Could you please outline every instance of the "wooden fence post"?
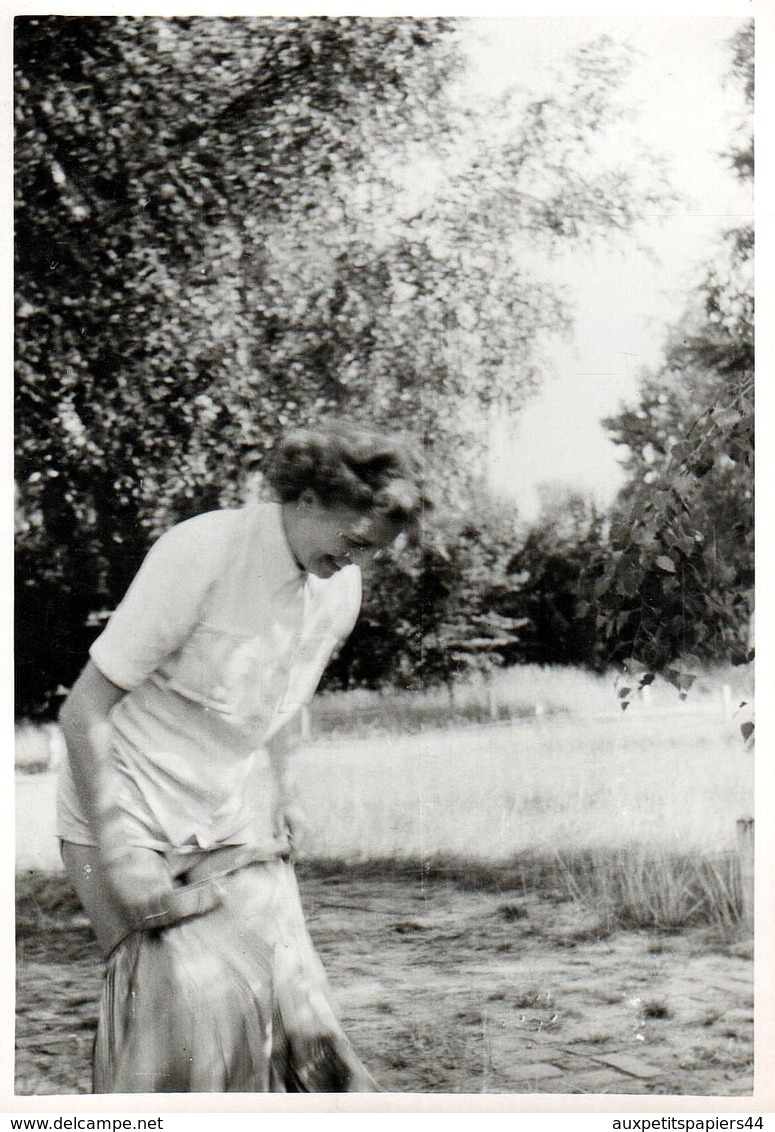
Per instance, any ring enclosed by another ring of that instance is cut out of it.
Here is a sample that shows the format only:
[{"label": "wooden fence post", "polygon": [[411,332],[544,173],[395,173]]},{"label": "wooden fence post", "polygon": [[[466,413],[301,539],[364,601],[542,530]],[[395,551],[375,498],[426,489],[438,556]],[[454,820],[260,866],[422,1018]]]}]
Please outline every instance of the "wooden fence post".
[{"label": "wooden fence post", "polygon": [[743,924],[749,928],[753,926],[754,914],[754,818],[744,818],[737,821],[737,848],[740,868],[742,899],[742,914]]}]

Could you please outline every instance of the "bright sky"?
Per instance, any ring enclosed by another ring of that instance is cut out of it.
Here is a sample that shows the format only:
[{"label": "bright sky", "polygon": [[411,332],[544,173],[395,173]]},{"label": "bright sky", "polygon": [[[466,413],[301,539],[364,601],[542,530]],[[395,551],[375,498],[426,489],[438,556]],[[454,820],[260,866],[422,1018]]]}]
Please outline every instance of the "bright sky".
[{"label": "bright sky", "polygon": [[590,17],[470,19],[470,30],[475,71],[472,88],[493,93],[513,83],[540,91],[550,69],[582,42],[603,32],[632,44],[639,53],[627,93],[640,114],[623,144],[637,145],[639,137],[669,159],[675,189],[688,198],[671,217],[653,217],[638,233],[659,257],[654,262],[637,250],[580,254],[546,266],[547,274],[572,287],[577,314],[574,338],[551,351],[556,375],[516,421],[502,420],[493,438],[491,482],[517,499],[526,518],[534,517],[537,507],[536,484],[562,479],[606,502],[622,481],[615,450],[600,426],[600,419],[634,396],[640,368],[658,362],[666,328],[681,313],[701,264],[711,257],[716,234],[752,215],[752,191],[735,182],[719,153],[729,147],[745,110],[735,83],[724,82],[731,62],[727,42],[740,24],[739,20],[716,17],[594,19]]}]

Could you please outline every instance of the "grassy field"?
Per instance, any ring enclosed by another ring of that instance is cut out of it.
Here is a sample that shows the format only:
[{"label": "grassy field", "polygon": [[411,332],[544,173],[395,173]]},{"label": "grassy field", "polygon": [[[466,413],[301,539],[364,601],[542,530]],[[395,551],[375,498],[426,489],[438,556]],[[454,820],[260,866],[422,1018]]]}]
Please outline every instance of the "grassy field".
[{"label": "grassy field", "polygon": [[[472,678],[454,684],[451,688],[439,687],[422,692],[390,690],[384,693],[366,690],[317,695],[310,709],[311,732],[319,736],[354,736],[368,738],[378,735],[414,734],[422,730],[452,728],[467,724],[548,716],[607,717],[622,714],[617,694],[624,681],[614,673],[597,675],[577,669],[528,665],[495,671],[490,680]],[[631,707],[671,714],[684,706],[683,717],[699,712],[723,716],[751,696],[751,674],[747,669],[729,667],[699,673],[689,699],[683,706],[674,688],[661,678],[643,693],[633,695]]]},{"label": "grassy field", "polygon": [[714,718],[669,719],[628,717],[610,719],[540,719],[504,726],[434,731],[415,736],[385,737],[359,741],[312,741],[295,759],[297,779],[312,828],[310,850],[317,856],[354,858],[466,856],[481,860],[501,861],[529,851],[548,852],[637,845],[665,851],[720,852],[734,846],[735,821],[751,808],[750,759],[732,730]]},{"label": "grassy field", "polygon": [[[423,870],[489,868],[534,891],[559,885],[580,901],[592,904],[624,924],[673,928],[697,922],[731,928],[741,920],[742,904],[735,823],[752,812],[753,756],[742,743],[737,706],[748,694],[740,669],[703,675],[684,703],[669,685],[659,682],[622,712],[613,677],[597,677],[577,671],[527,667],[500,673],[489,685],[470,683],[455,690],[416,694],[356,692],[319,696],[309,721],[310,737],[293,761],[307,826],[299,854],[311,862],[399,862]],[[40,770],[58,749],[54,733],[20,732],[17,765]]]}]

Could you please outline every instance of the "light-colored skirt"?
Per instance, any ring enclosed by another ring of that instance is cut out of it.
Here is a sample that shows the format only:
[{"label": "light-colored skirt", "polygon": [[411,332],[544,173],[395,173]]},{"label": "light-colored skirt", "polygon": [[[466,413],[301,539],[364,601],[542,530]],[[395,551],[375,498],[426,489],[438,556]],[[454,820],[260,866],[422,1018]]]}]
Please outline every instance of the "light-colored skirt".
[{"label": "light-colored skirt", "polygon": [[223,898],[216,908],[168,927],[133,931],[113,951],[108,960],[95,1047],[93,1091],[100,1093],[213,1092],[374,1092],[377,1086],[355,1054],[335,1015],[326,978],[305,925],[293,864],[284,858],[215,870],[204,865],[190,878],[192,890],[217,882]]}]

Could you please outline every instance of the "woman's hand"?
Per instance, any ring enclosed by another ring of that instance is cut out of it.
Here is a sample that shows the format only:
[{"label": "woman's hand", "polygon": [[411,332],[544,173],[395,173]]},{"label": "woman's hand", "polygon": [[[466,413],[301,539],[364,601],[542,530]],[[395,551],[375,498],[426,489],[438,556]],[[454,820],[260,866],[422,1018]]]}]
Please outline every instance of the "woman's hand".
[{"label": "woman's hand", "polygon": [[115,847],[109,844],[99,852],[106,881],[114,898],[132,923],[139,923],[149,911],[155,908],[174,892],[174,885],[169,869],[163,857],[153,850],[129,846]]},{"label": "woman's hand", "polygon": [[306,821],[304,812],[298,801],[298,794],[286,781],[276,784],[275,802],[273,809],[273,838],[278,841],[287,841],[293,850],[297,850],[303,841],[306,828]]},{"label": "woman's hand", "polygon": [[164,857],[153,850],[129,846],[116,850],[109,847],[100,853],[108,886],[130,923],[135,927],[145,929],[166,927],[185,919],[210,911],[220,903],[221,891],[217,884],[211,881],[186,886],[176,885]]},{"label": "woman's hand", "polygon": [[295,798],[286,802],[280,813],[280,830],[281,836],[286,836],[293,850],[297,851],[304,841],[304,837],[307,829],[306,816],[298,802]]}]

